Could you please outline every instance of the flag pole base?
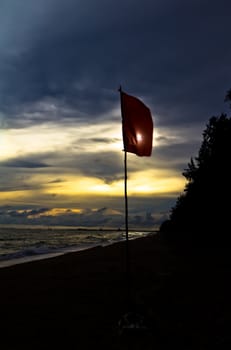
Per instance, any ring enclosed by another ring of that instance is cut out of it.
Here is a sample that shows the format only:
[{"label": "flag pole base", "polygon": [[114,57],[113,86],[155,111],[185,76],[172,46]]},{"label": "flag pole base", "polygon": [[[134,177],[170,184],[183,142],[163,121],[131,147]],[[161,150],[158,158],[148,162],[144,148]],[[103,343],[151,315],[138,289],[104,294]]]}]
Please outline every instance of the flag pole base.
[{"label": "flag pole base", "polygon": [[144,315],[141,313],[129,311],[122,316],[118,323],[118,332],[119,336],[127,336],[141,334],[149,332],[150,328],[148,325]]}]

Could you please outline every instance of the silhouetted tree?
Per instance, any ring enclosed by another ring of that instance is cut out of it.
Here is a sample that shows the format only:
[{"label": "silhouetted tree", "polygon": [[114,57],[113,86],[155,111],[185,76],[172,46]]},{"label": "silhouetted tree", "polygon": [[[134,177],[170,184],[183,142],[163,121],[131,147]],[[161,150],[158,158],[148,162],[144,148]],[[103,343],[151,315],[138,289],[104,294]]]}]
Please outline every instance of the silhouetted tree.
[{"label": "silhouetted tree", "polygon": [[[230,101],[231,101],[231,89],[227,91],[225,98],[225,102]],[[231,108],[231,103],[230,106]]]},{"label": "silhouetted tree", "polygon": [[[170,219],[162,224],[160,228],[160,232],[167,232],[167,237],[175,241],[219,244],[224,244],[229,241],[230,215],[229,204],[231,197],[231,121],[226,114],[222,114],[218,117],[211,117],[203,133],[203,140],[196,159],[191,158],[187,169],[182,173],[187,181],[183,194],[180,195],[170,213]],[[231,90],[227,93],[226,100],[231,100]]]}]

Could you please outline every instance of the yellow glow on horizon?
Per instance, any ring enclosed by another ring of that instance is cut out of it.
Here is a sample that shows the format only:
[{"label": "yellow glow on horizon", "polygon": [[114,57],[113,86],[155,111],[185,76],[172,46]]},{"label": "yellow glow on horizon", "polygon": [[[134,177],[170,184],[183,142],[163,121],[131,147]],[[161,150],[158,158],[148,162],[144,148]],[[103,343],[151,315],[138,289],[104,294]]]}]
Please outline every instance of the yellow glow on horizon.
[{"label": "yellow glow on horizon", "polygon": [[[116,180],[109,184],[104,182],[102,179],[91,177],[83,177],[70,175],[72,176],[66,176],[66,181],[59,183],[48,183],[43,190],[45,193],[69,196],[78,195],[97,195],[102,196],[106,195],[115,196],[123,196],[124,190],[124,179]],[[185,180],[174,173],[167,173],[161,170],[146,170],[148,171],[143,171],[132,173],[127,181],[128,191],[131,194],[142,194],[146,195],[158,193],[178,192],[183,190],[185,184]]]},{"label": "yellow glow on horizon", "polygon": [[[72,156],[80,153],[84,157],[86,152],[90,153],[101,154],[106,151],[116,153],[121,155],[121,170],[123,166],[123,148],[121,122],[120,117],[117,122],[111,122],[107,124],[78,125],[78,126],[69,125],[65,126],[50,123],[21,129],[12,129],[5,131],[0,131],[0,143],[1,149],[0,156],[0,160],[42,154],[51,153],[51,164],[57,166],[57,174],[53,166],[40,169],[36,173],[36,169],[26,169],[28,176],[25,190],[19,190],[5,191],[1,192],[1,203],[5,204],[12,203],[27,203],[32,204],[43,203],[42,206],[55,205],[57,199],[64,207],[66,202],[72,198],[77,198],[83,196],[92,197],[109,196],[124,197],[124,179],[115,180],[110,183],[106,183],[102,178],[70,174],[66,168],[58,168],[59,157],[52,158],[53,153],[63,158],[63,155]],[[128,195],[148,196],[157,194],[161,195],[183,191],[185,181],[183,177],[170,170],[160,169],[153,170],[152,159],[141,158],[134,155],[130,155],[128,167]],[[169,143],[167,132],[163,133],[155,128],[153,142],[155,147]],[[129,165],[133,163],[133,169],[142,169],[146,160],[152,169],[141,171],[138,170],[129,172]],[[60,215],[63,209],[62,208],[50,212],[50,215]],[[142,140],[142,135],[138,134],[137,137],[138,142]],[[54,182],[60,176],[61,181]],[[69,170],[73,172],[74,168]]]},{"label": "yellow glow on horizon", "polygon": [[161,170],[148,170],[146,171],[141,171],[133,173],[130,177],[128,181],[128,191],[132,194],[152,194],[159,193],[178,192],[183,190],[186,181],[182,178],[180,178],[175,174],[168,171],[168,172]]},{"label": "yellow glow on horizon", "polygon": [[[5,191],[1,193],[1,201],[3,204],[14,203],[21,203],[25,202],[33,204],[37,202],[43,201],[47,203],[47,206],[55,204],[55,202],[60,201],[65,205],[65,200],[72,198],[77,198],[82,196],[93,197],[109,196],[122,197],[124,196],[124,179],[116,180],[111,183],[105,183],[102,179],[91,177],[85,177],[70,175],[65,175],[65,181],[61,182],[51,182],[55,175],[39,174],[31,178],[28,189],[27,190],[13,191]],[[132,196],[141,195],[147,196],[157,194],[162,195],[170,193],[178,193],[182,192],[185,185],[185,181],[183,177],[179,177],[174,173],[166,172],[163,170],[148,170],[146,171],[135,172],[129,175],[127,183],[128,191],[128,195]],[[50,212],[51,215],[57,215],[65,209],[60,208]],[[39,183],[43,185],[35,190],[29,189],[35,187],[33,186]]]},{"label": "yellow glow on horizon", "polygon": [[19,204],[27,202],[29,204],[34,204],[35,200],[33,199],[35,196],[35,191],[27,190],[14,190],[10,191],[7,191],[1,192],[1,203],[6,205],[14,203],[15,204]]},{"label": "yellow glow on horizon", "polygon": [[84,212],[84,210],[79,208],[73,208],[69,209],[65,208],[52,208],[52,209],[42,212],[34,214],[29,215],[28,218],[37,218],[49,216],[58,216],[63,215],[68,213],[73,214],[80,214]]},{"label": "yellow glow on horizon", "polygon": [[103,183],[104,184],[100,184],[94,185],[90,187],[90,191],[98,193],[103,193],[107,192],[106,193],[110,191],[111,190],[111,186],[107,184]]}]

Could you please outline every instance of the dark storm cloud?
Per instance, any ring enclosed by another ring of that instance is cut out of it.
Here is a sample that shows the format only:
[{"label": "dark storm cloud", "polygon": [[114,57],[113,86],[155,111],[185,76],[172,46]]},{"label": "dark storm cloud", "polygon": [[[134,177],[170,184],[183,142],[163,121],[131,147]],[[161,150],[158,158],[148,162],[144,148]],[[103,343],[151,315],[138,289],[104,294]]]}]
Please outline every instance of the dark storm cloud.
[{"label": "dark storm cloud", "polygon": [[26,177],[21,178],[20,176],[12,174],[13,175],[9,175],[7,180],[0,180],[0,192],[7,192],[24,191],[35,190],[43,188],[41,184],[29,183],[26,181],[28,180],[30,180],[30,176],[27,176],[27,180],[24,178]]},{"label": "dark storm cloud", "polygon": [[[82,154],[58,152],[52,152],[40,154],[35,154],[11,159],[0,162],[0,169],[2,176],[0,180],[0,191],[7,191],[42,188],[45,185],[44,180],[37,182],[30,183],[30,176],[43,174],[45,169],[47,175],[55,176],[55,180],[48,181],[48,183],[58,183],[65,182],[65,175],[79,175],[87,177],[93,177],[98,178],[109,184],[124,177],[121,156],[116,152],[105,152],[100,153],[92,152],[86,152]],[[17,168],[17,172],[10,172],[9,174],[8,168]],[[56,178],[60,175],[63,178]]]},{"label": "dark storm cloud", "polygon": [[[104,227],[124,227],[124,212],[120,210],[113,210],[108,207],[103,207],[96,210],[92,210],[87,208],[78,213],[70,208],[55,216],[51,215],[50,208],[37,208],[23,207],[17,210],[10,207],[0,207],[0,219],[2,224],[25,224],[60,225],[68,225],[89,227],[93,226]],[[138,215],[137,205],[134,209],[132,205],[129,214],[129,220],[130,228],[146,227],[149,228],[157,228],[161,222],[167,218],[165,213],[155,211],[155,206],[150,206],[150,203],[145,203],[148,198],[138,199],[142,202],[142,209]]]},{"label": "dark storm cloud", "polygon": [[24,183],[20,183],[16,184],[16,183],[11,181],[7,181],[7,185],[3,184],[3,186],[0,182],[0,191],[2,192],[19,191],[25,191],[33,189],[33,190],[37,188],[35,185],[31,186],[28,186],[28,185]]},{"label": "dark storm cloud", "polygon": [[163,169],[170,169],[174,170],[180,174],[187,166],[189,162],[191,157],[194,158],[198,155],[198,145],[194,142],[184,143],[172,143],[167,145],[161,146],[155,149],[155,155],[154,160],[153,167],[157,167]]},{"label": "dark storm cloud", "polygon": [[66,180],[60,179],[55,179],[49,182],[50,183],[61,183],[65,181]]},{"label": "dark storm cloud", "polygon": [[121,156],[118,152],[113,152],[106,151],[102,152],[84,152],[84,154],[74,153],[65,154],[61,152],[53,154],[54,153],[49,153],[44,155],[45,159],[49,162],[50,157],[50,171],[54,170],[57,175],[60,174],[68,175],[70,174],[75,175],[79,175],[87,177],[95,177],[100,179],[109,184],[115,181],[123,178],[123,166]]},{"label": "dark storm cloud", "polygon": [[[81,1],[42,0],[38,2],[26,0],[19,1],[2,1],[2,8],[0,17],[2,35],[4,39],[1,45],[0,64],[1,81],[0,86],[0,108],[4,113],[4,118],[19,116],[21,110],[32,108],[30,121],[36,123],[43,121],[42,114],[35,114],[39,101],[51,101],[62,110],[78,111],[78,114],[56,114],[58,120],[84,116],[86,121],[92,118],[98,118],[108,110],[118,104],[117,89],[120,83],[127,90],[146,99],[158,119],[158,125],[169,125],[183,122],[207,120],[211,113],[218,112],[222,109],[225,92],[230,87],[231,73],[230,69],[231,53],[229,42],[230,23],[229,19],[231,6],[229,0],[213,1],[202,0],[154,1],[149,0],[135,1],[128,0],[118,1],[111,0]],[[46,120],[53,119],[52,113],[45,113]]]},{"label": "dark storm cloud", "polygon": [[8,167],[23,168],[42,168],[50,166],[44,163],[33,161],[27,159],[23,157],[24,158],[15,158],[3,161],[0,161],[0,166]]},{"label": "dark storm cloud", "polygon": [[16,217],[27,218],[32,215],[37,215],[45,213],[50,209],[47,208],[38,208],[40,209],[24,210],[19,210],[21,211],[15,210],[9,210],[9,208],[6,212],[2,211],[2,215],[4,212],[4,214],[8,213],[6,214],[10,217]]},{"label": "dark storm cloud", "polygon": [[118,139],[101,138],[100,138],[93,138],[89,140],[90,142],[97,143],[103,143],[108,144],[114,141],[118,141]]}]

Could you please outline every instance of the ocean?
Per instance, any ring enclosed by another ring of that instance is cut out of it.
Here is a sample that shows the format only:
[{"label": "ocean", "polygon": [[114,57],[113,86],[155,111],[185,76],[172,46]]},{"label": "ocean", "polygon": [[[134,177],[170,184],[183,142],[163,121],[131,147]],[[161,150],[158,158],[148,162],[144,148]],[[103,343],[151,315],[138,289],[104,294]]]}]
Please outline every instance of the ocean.
[{"label": "ocean", "polygon": [[[39,259],[43,259],[63,254],[82,250],[97,246],[105,246],[120,241],[125,240],[126,236],[124,230],[102,229],[89,229],[67,226],[55,226],[47,227],[41,226],[5,225],[0,225],[0,268]],[[144,231],[129,231],[129,239],[133,239],[151,234],[151,231]]]}]

